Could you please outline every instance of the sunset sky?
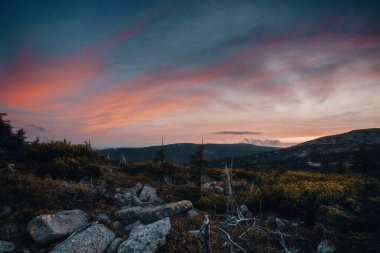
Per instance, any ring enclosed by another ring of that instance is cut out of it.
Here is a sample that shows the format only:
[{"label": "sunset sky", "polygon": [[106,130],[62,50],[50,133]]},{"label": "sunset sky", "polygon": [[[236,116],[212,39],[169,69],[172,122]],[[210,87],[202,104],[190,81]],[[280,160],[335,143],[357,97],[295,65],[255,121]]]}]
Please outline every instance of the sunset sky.
[{"label": "sunset sky", "polygon": [[163,135],[166,143],[185,142],[199,143],[203,135],[207,143],[235,143],[242,142],[274,146],[284,146],[326,135],[341,133],[355,129],[380,127],[380,1],[185,1],[73,1],[1,0],[0,5],[0,112],[6,112],[15,127],[25,129],[31,141],[38,136],[43,140],[67,139],[76,144],[91,138],[92,144],[98,147],[127,146],[146,146],[159,144]]}]

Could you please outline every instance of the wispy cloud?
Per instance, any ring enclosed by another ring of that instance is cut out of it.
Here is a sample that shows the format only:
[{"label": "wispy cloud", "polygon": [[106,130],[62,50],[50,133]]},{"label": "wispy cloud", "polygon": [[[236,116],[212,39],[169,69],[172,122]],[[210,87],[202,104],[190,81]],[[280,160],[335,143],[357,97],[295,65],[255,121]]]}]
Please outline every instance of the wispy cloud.
[{"label": "wispy cloud", "polygon": [[46,130],[44,127],[32,124],[29,124],[28,126],[37,131],[41,132],[45,132]]},{"label": "wispy cloud", "polygon": [[213,134],[230,135],[258,135],[263,134],[259,132],[247,131],[222,131],[220,132],[214,132]]}]

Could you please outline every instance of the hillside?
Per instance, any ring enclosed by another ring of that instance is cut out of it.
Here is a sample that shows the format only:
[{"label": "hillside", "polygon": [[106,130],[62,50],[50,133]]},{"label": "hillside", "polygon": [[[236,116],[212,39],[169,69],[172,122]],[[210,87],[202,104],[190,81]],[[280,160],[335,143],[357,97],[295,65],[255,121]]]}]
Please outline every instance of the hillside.
[{"label": "hillside", "polygon": [[[365,163],[370,172],[377,174],[380,162],[380,128],[370,129],[356,130],[341,134],[323,137],[286,148],[265,153],[238,157],[234,160],[235,166],[242,168],[271,169],[276,168],[329,171],[333,170],[340,171],[349,171],[362,170]],[[222,159],[210,162],[211,166],[218,166],[226,161]]]},{"label": "hillside", "polygon": [[[261,171],[234,168],[232,180],[226,168],[205,168],[201,172],[199,165],[145,162],[125,164],[110,160],[92,148],[89,143],[73,144],[65,140],[61,141],[41,142],[37,140],[27,143],[24,130],[13,131],[10,121],[4,120],[5,114],[0,114],[0,186],[0,216],[0,252],[120,252],[155,252],[159,253],[190,252],[202,252],[206,245],[214,252],[229,252],[238,248],[243,252],[268,253],[291,252],[283,249],[291,248],[293,252],[315,252],[321,248],[335,249],[339,252],[380,252],[379,241],[379,180],[357,174],[345,174],[298,171]],[[356,135],[350,138],[324,139],[299,145],[295,148],[323,149],[323,145],[341,145],[349,143],[346,139],[359,142]],[[206,145],[206,155],[218,151],[215,147],[222,147],[223,155],[228,157],[239,152],[238,147],[247,148],[256,146],[234,145]],[[370,131],[367,143],[377,145],[375,135]],[[180,144],[165,147],[180,149]],[[310,155],[304,150],[300,149],[305,157]],[[277,154],[284,150],[266,153]],[[201,232],[204,238],[198,237]]]},{"label": "hillside", "polygon": [[[223,158],[228,159],[232,157],[250,155],[275,150],[278,148],[257,146],[249,144],[205,144],[204,153],[206,160],[214,160]],[[156,153],[161,150],[161,146],[150,146],[152,147],[134,148],[116,148],[99,150],[102,154],[109,155],[112,160],[120,160],[122,155],[126,156],[127,162],[138,162],[154,160]],[[198,148],[199,144],[185,143],[180,143],[176,144],[164,145],[165,159],[167,162],[171,162],[184,164],[189,162],[192,154],[194,154]]]}]

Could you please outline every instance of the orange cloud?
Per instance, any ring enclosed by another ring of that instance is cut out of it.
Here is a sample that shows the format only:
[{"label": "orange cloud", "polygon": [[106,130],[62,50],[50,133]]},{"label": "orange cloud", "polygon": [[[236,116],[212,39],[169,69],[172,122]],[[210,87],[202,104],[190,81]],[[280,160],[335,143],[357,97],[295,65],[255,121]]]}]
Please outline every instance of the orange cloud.
[{"label": "orange cloud", "polygon": [[2,72],[0,72],[0,86],[1,90],[0,97],[1,103],[9,107],[29,110],[35,108],[47,106],[51,108],[58,104],[57,99],[64,96],[76,94],[87,86],[90,79],[95,77],[104,67],[104,62],[98,53],[102,51],[134,36],[144,28],[145,23],[140,23],[135,26],[124,30],[116,34],[110,38],[98,44],[89,47],[80,52],[63,57],[50,59],[38,59],[24,55],[11,64]]},{"label": "orange cloud", "polygon": [[83,88],[89,78],[102,68],[102,61],[93,55],[81,54],[61,59],[51,60],[38,60],[30,58],[24,58],[20,59],[9,67],[4,73],[0,74],[1,89],[0,98],[2,102],[9,107],[30,109],[50,103],[54,103],[57,98],[66,95],[75,94]]}]

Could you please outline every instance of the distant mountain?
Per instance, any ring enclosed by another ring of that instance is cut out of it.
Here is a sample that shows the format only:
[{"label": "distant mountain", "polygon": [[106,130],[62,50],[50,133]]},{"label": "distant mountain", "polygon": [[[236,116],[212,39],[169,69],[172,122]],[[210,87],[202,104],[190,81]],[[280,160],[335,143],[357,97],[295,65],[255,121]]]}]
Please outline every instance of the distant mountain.
[{"label": "distant mountain", "polygon": [[[274,150],[278,148],[258,146],[249,144],[205,144],[204,154],[206,160],[214,160],[223,158],[230,159],[231,157],[240,156],[251,155]],[[152,147],[134,148],[114,148],[99,150],[100,152],[110,156],[113,160],[120,160],[122,155],[124,155],[128,162],[141,162],[143,161],[154,160],[156,153],[161,150],[161,146],[150,146]],[[179,163],[189,163],[191,156],[197,151],[199,144],[183,143],[179,143],[177,144],[164,145],[165,160],[170,162]]]},{"label": "distant mountain", "polygon": [[[286,148],[263,153],[239,157],[235,157],[234,161],[235,167],[245,168],[266,169],[277,169],[281,168],[299,170],[347,171],[363,170],[367,168],[373,172],[370,173],[379,173],[380,159],[380,127],[373,129],[356,130],[341,134],[323,137]],[[219,166],[224,163],[223,158],[215,161],[210,162],[210,166]]]}]

